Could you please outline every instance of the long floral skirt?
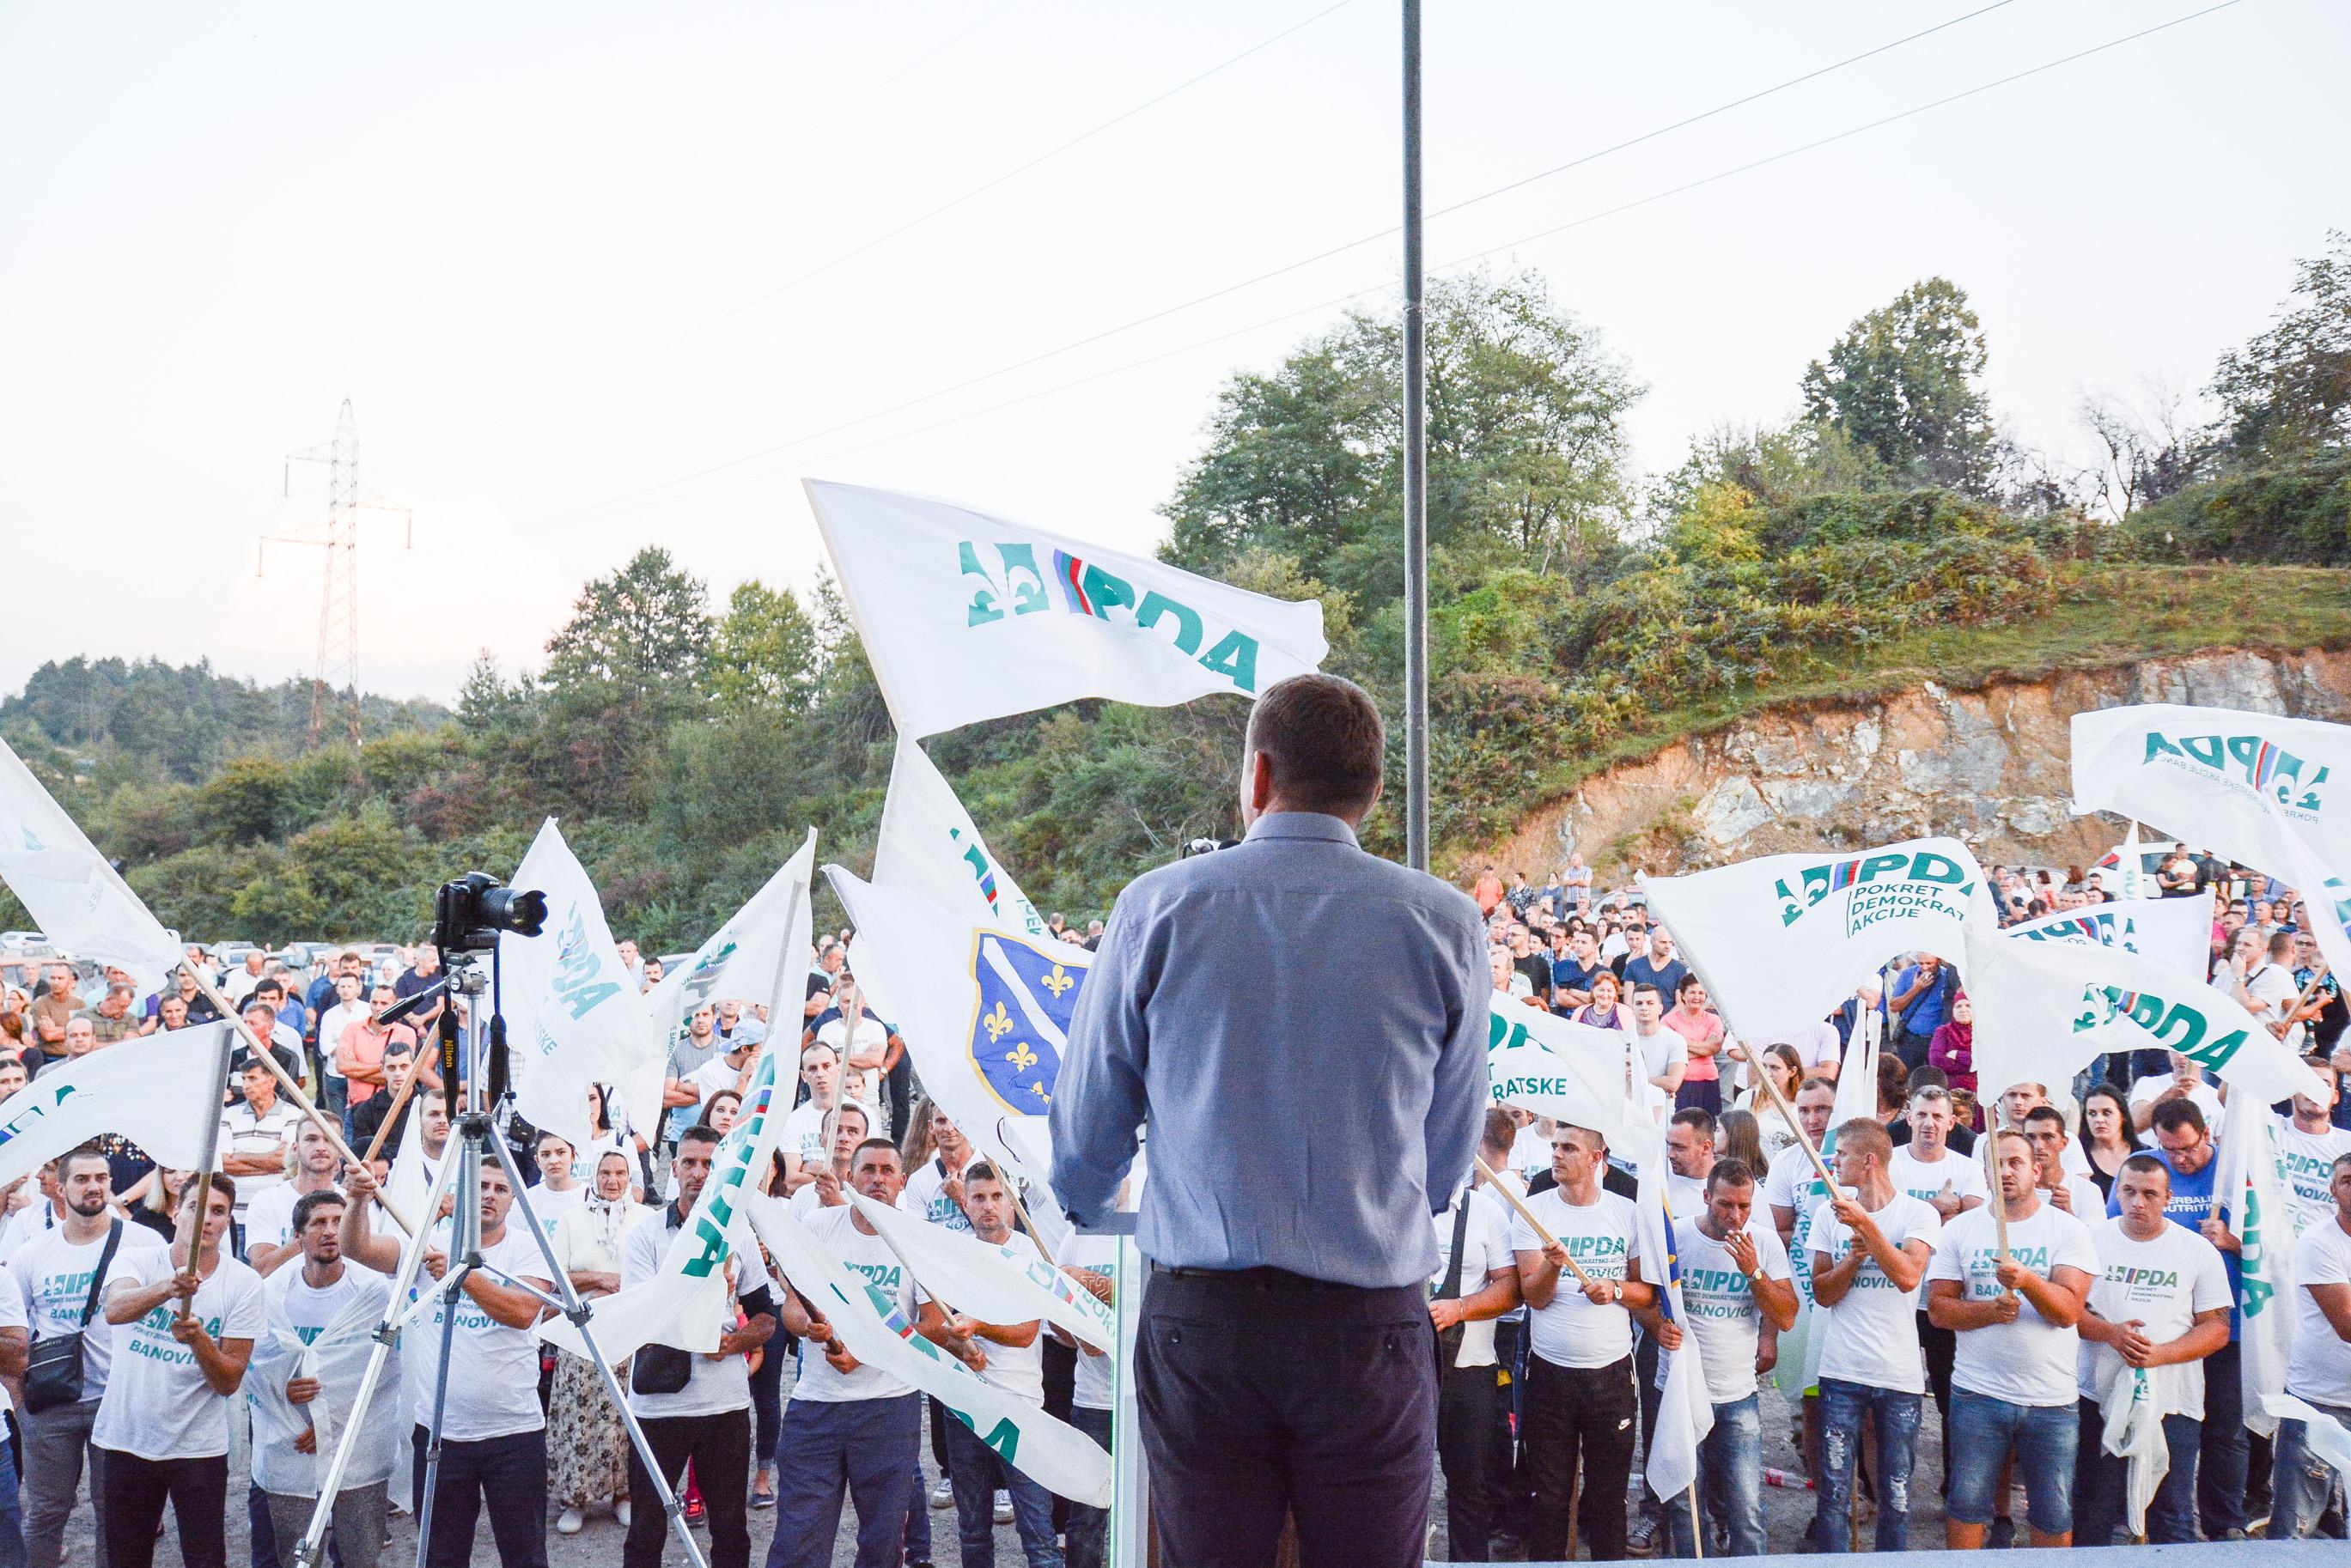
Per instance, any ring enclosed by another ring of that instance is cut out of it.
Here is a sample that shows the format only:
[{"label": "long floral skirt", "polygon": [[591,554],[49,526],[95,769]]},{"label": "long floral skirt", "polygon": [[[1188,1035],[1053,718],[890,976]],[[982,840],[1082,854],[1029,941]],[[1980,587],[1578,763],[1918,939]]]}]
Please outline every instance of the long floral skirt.
[{"label": "long floral skirt", "polygon": [[[613,1502],[627,1492],[629,1442],[624,1424],[592,1363],[568,1351],[560,1351],[550,1387],[547,1433],[551,1497],[558,1507],[583,1509]],[[629,1368],[625,1363],[619,1369],[621,1386],[627,1387]]]}]

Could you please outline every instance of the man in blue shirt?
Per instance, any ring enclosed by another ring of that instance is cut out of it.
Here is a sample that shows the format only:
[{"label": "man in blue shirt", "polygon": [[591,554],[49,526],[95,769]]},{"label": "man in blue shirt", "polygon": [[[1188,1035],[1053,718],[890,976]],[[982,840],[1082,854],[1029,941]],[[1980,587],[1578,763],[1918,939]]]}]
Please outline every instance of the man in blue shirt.
[{"label": "man in blue shirt", "polygon": [[[1054,1190],[1081,1225],[1107,1216],[1149,1118],[1152,1179],[1144,1186],[1136,1241],[1150,1267],[1134,1368],[1162,1558],[1172,1568],[1271,1560],[1285,1515],[1295,1515],[1303,1561],[1405,1568],[1424,1557],[1435,1447],[1436,1370],[1426,1286],[1439,1261],[1433,1220],[1467,1179],[1488,1099],[1485,1059],[1490,1013],[1485,933],[1476,904],[1439,880],[1364,853],[1354,831],[1380,795],[1385,741],[1376,707],[1352,681],[1310,673],[1270,687],[1252,710],[1239,778],[1243,843],[1145,874],[1123,892],[1076,1006],[1050,1109]],[[1271,1108],[1286,1131],[1277,1139],[1249,1130]]]},{"label": "man in blue shirt", "polygon": [[1675,940],[1661,922],[1649,927],[1647,950],[1629,955],[1621,971],[1625,992],[1629,996],[1638,985],[1656,985],[1662,998],[1677,997],[1682,981],[1689,972],[1687,966],[1675,956]]},{"label": "man in blue shirt", "polygon": [[1893,1043],[1906,1067],[1912,1069],[1926,1064],[1933,1034],[1948,1018],[1949,1000],[1958,988],[1957,971],[1943,964],[1937,955],[1921,951],[1899,971],[1887,1002],[1890,1009],[1902,1013],[1902,1035]]}]

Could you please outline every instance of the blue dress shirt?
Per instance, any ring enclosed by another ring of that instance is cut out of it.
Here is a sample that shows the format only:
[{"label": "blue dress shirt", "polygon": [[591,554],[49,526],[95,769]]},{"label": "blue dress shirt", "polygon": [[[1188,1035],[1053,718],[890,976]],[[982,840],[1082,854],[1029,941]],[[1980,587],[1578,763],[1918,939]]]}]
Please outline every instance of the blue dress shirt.
[{"label": "blue dress shirt", "polygon": [[1348,1285],[1387,1288],[1427,1280],[1439,1251],[1430,1220],[1466,1179],[1489,1101],[1486,1061],[1490,984],[1483,925],[1473,900],[1444,882],[1364,852],[1343,819],[1290,811],[1259,817],[1240,846],[1147,872],[1121,894],[1076,1007],[1050,1109],[1053,1188],[1071,1216],[1089,1223],[1109,1212],[1147,1119],[1151,1156],[1136,1227],[1139,1251],[1162,1265],[1221,1269],[1270,1266]]}]

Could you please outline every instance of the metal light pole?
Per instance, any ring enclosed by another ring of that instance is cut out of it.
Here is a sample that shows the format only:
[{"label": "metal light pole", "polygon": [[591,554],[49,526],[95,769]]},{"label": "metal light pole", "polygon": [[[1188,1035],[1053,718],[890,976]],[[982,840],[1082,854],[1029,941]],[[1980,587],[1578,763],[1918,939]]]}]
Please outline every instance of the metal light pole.
[{"label": "metal light pole", "polygon": [[1405,598],[1406,859],[1409,866],[1426,872],[1430,857],[1429,820],[1425,325],[1422,207],[1421,111],[1421,0],[1402,0],[1403,34],[1404,211],[1404,497]]}]

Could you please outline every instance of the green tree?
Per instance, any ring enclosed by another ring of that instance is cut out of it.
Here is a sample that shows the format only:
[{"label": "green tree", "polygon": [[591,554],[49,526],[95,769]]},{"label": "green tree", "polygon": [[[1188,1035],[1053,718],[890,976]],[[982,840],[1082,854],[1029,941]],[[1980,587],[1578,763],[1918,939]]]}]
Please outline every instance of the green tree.
[{"label": "green tree", "polygon": [[576,601],[571,619],[549,640],[543,681],[559,699],[578,707],[646,707],[694,699],[703,689],[713,633],[705,585],[676,567],[665,548],[647,545],[617,572],[590,581]]},{"label": "green tree", "polygon": [[1892,303],[1855,321],[1822,360],[1810,363],[1801,383],[1809,418],[1834,429],[1876,458],[1901,484],[1938,484],[1980,495],[1990,494],[1998,454],[1991,416],[1978,383],[1988,360],[1984,334],[1963,290],[1942,277],[1931,277],[1905,289]]},{"label": "green tree", "polygon": [[730,597],[727,612],[716,627],[709,656],[709,677],[712,694],[724,706],[734,711],[780,714],[805,711],[812,701],[820,671],[821,652],[818,628],[789,588],[776,591],[754,578],[738,586]]},{"label": "green tree", "polygon": [[2223,405],[2218,437],[2227,453],[2241,463],[2266,458],[2301,459],[2351,441],[2351,233],[2330,230],[2325,254],[2299,263],[2293,304],[2281,312],[2274,326],[2221,358],[2210,391]]}]

